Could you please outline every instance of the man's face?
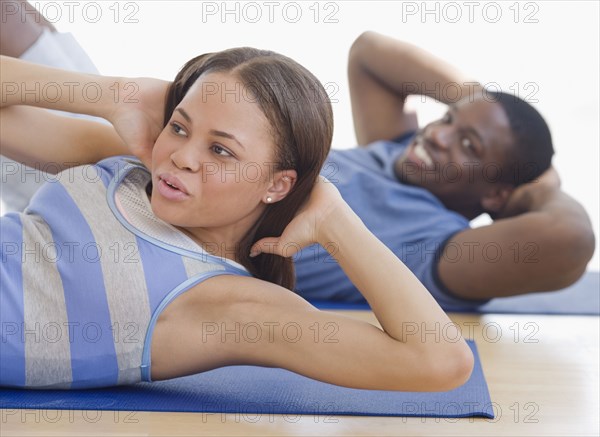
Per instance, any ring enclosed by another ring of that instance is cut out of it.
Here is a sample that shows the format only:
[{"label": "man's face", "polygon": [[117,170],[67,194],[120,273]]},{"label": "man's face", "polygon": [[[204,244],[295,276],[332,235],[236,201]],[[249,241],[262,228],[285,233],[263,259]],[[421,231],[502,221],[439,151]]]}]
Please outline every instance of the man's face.
[{"label": "man's face", "polygon": [[456,209],[479,202],[492,186],[502,180],[510,179],[510,175],[502,174],[504,165],[509,158],[512,145],[512,136],[508,118],[500,104],[481,97],[469,101],[465,99],[450,107],[446,114],[442,119],[429,124],[419,131],[404,153],[395,163],[395,172],[399,179],[406,183],[428,189],[450,208]]}]

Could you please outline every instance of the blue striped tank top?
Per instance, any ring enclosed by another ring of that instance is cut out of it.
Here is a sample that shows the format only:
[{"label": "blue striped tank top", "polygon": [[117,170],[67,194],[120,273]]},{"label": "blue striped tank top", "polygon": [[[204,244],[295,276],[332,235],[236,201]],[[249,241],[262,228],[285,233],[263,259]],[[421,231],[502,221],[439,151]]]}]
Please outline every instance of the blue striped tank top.
[{"label": "blue striped tank top", "polygon": [[75,167],[59,173],[39,190],[24,213],[10,213],[0,218],[0,386],[68,389],[101,387],[150,381],[150,346],[154,326],[162,310],[177,296],[207,278],[224,274],[250,275],[241,265],[233,261],[210,255],[181,231],[154,216],[145,189],[151,178],[150,172],[134,157],[113,157],[92,165]]}]

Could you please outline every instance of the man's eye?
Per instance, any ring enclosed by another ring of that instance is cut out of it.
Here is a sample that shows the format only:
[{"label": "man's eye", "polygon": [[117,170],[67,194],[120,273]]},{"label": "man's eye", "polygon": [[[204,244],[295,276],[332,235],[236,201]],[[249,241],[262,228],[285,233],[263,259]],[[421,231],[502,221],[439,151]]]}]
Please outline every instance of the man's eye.
[{"label": "man's eye", "polygon": [[462,145],[465,149],[469,149],[470,151],[474,151],[475,148],[474,145],[471,140],[467,138],[463,138],[462,141]]},{"label": "man's eye", "polygon": [[452,119],[450,113],[446,113],[442,118],[442,122],[447,123],[451,122]]}]

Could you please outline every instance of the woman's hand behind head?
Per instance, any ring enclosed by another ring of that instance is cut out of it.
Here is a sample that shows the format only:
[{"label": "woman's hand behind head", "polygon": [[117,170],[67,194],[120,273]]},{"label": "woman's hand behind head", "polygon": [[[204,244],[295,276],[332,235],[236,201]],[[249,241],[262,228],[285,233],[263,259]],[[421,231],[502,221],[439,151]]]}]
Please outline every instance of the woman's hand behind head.
[{"label": "woman's hand behind head", "polygon": [[163,129],[165,101],[170,82],[149,78],[137,78],[118,81],[119,91],[115,91],[116,103],[115,108],[108,118],[131,152],[141,160],[146,167],[151,168],[152,149],[156,140]]},{"label": "woman's hand behind head", "polygon": [[300,209],[295,217],[288,225],[280,237],[267,237],[256,242],[251,248],[251,256],[256,256],[261,253],[268,253],[286,257],[291,257],[303,248],[315,243],[325,246],[327,242],[323,241],[323,228],[332,224],[333,212],[340,212],[350,208],[343,199],[335,185],[323,176],[319,176],[308,200]]}]

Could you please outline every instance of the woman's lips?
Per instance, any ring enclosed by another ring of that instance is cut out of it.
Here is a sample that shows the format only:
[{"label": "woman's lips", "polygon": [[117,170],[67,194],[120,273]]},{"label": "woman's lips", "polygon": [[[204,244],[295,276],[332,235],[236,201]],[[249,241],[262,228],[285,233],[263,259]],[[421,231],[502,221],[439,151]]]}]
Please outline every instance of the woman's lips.
[{"label": "woman's lips", "polygon": [[186,194],[190,194],[186,187],[184,183],[181,181],[175,176],[169,173],[163,173],[159,175],[159,179],[162,180],[168,185]]},{"label": "woman's lips", "polygon": [[184,200],[191,196],[183,191],[168,184],[166,180],[159,176],[159,181],[157,185],[158,192],[164,197],[170,200],[177,201]]}]

